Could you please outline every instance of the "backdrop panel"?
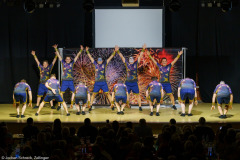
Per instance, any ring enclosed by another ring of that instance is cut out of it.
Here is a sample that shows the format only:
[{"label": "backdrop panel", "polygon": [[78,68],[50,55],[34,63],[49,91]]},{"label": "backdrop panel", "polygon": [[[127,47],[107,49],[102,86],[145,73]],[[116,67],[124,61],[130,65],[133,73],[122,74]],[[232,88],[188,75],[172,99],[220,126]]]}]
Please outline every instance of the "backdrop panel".
[{"label": "backdrop panel", "polygon": [[[90,91],[92,92],[95,81],[95,69],[94,65],[93,65],[85,52],[83,52],[75,64],[74,69],[74,83],[77,84],[81,80],[88,86]],[[155,76],[159,77],[159,71],[158,67],[154,64],[148,56],[146,52],[145,52],[138,67],[138,81],[141,98],[143,103],[147,103],[146,101],[145,94],[147,85],[151,82],[151,77]],[[106,78],[108,86],[110,91],[112,91],[113,87],[119,79],[126,80],[126,67],[117,53],[112,60],[111,60],[107,66],[106,73]],[[184,59],[180,58],[171,69],[170,80],[175,98],[177,98],[177,88],[180,81],[183,77],[183,60]],[[163,57],[167,57],[168,63],[171,63],[181,49],[177,48],[168,49],[162,48],[153,48],[148,50],[154,58],[159,64]],[[95,49],[91,49],[89,50],[94,59],[97,60],[98,57],[102,57],[105,61],[113,53],[114,49],[112,48],[97,48]],[[128,61],[128,57],[132,55],[136,61],[142,49],[134,48],[121,48],[120,51]],[[94,101],[95,104],[108,104],[106,95],[100,90]],[[67,55],[72,55],[72,59],[77,53],[80,49],[63,49],[64,58]],[[133,95],[130,100],[130,103],[137,104],[137,98]],[[165,96],[163,100],[169,101],[169,98]],[[70,100],[70,97],[63,97]]]}]

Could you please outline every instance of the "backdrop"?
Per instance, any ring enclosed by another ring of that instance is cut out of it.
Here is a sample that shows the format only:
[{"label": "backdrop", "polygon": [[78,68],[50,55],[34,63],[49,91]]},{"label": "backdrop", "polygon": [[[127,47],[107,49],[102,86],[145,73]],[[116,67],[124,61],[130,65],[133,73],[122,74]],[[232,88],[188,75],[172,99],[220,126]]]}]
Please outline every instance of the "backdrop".
[{"label": "backdrop", "polygon": [[[59,43],[59,47],[75,48],[82,44],[92,46],[92,17],[90,13],[85,13],[82,7],[82,0],[63,0],[61,8],[53,8],[37,9],[34,13],[30,14],[25,13],[22,6],[9,7],[2,4],[0,7],[0,68],[1,73],[0,84],[1,91],[0,94],[0,103],[12,103],[12,92],[14,85],[22,78],[26,78],[33,90],[33,100],[36,101],[37,90],[39,79],[39,72],[34,60],[30,53],[33,49],[37,51],[37,55],[41,61],[47,58],[50,62],[54,57],[54,51],[51,46],[55,43]],[[216,86],[221,80],[225,80],[231,87],[234,95],[234,102],[240,102],[239,82],[240,80],[240,67],[239,63],[240,57],[239,51],[240,51],[239,39],[240,35],[240,11],[239,0],[235,0],[234,8],[229,12],[223,13],[220,8],[202,8],[200,4],[200,0],[181,0],[182,6],[178,12],[170,12],[167,8],[165,15],[165,47],[187,47],[187,61],[186,76],[195,79],[197,72],[199,76],[199,82],[201,97],[204,102],[211,102],[211,97]],[[121,0],[95,0],[95,6],[121,6]],[[139,5],[154,6],[160,6],[162,1],[148,0],[141,0]],[[52,71],[56,74],[56,65]]]}]

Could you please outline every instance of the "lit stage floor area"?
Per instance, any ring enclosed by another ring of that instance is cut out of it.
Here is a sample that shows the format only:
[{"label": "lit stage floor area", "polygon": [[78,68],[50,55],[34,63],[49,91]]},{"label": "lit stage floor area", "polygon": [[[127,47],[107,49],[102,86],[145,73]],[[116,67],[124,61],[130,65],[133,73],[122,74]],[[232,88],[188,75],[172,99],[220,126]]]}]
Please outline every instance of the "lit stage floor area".
[{"label": "lit stage floor area", "polygon": [[[12,104],[0,104],[0,122],[4,121],[5,122],[19,123],[26,122],[28,117],[32,117],[35,123],[43,123],[48,122],[46,123],[52,122],[57,118],[61,119],[62,122],[75,123],[83,123],[85,118],[90,118],[93,123],[105,123],[107,119],[111,121],[117,120],[121,123],[125,122],[130,121],[134,123],[138,123],[139,119],[144,118],[149,123],[168,123],[171,118],[176,119],[177,123],[197,123],[200,117],[205,117],[208,123],[236,123],[240,122],[240,104],[234,104],[233,109],[229,110],[227,115],[228,119],[222,119],[218,118],[219,114],[217,108],[212,111],[210,110],[211,104],[209,103],[201,103],[197,105],[199,106],[194,106],[192,112],[194,116],[188,117],[190,116],[181,117],[180,114],[181,110],[179,105],[177,103],[177,110],[172,110],[170,105],[164,105],[160,109],[160,116],[155,115],[155,108],[154,111],[154,115],[152,116],[149,115],[150,111],[149,106],[143,106],[143,110],[141,113],[138,109],[138,106],[134,106],[130,109],[125,107],[124,115],[116,115],[116,108],[113,112],[109,106],[95,106],[93,110],[89,113],[87,108],[86,111],[86,115],[76,115],[76,108],[70,109],[69,108],[70,116],[66,116],[65,110],[61,109],[58,111],[55,109],[51,109],[50,106],[46,105],[45,106],[40,113],[39,116],[35,116],[37,109],[33,109],[28,106],[25,113],[26,118],[16,118],[16,110]],[[186,109],[188,109],[188,105]]]}]

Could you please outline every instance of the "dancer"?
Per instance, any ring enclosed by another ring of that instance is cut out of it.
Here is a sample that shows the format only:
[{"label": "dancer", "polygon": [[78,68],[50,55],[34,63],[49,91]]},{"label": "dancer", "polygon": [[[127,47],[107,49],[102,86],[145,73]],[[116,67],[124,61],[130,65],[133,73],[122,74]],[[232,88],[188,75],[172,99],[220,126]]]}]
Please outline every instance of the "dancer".
[{"label": "dancer", "polygon": [[32,107],[32,94],[30,86],[26,83],[26,80],[22,79],[20,82],[15,85],[13,93],[13,105],[16,106],[17,114],[16,118],[17,117],[18,118],[21,116],[19,114],[20,110],[19,108],[21,101],[23,105],[22,108],[21,118],[24,118],[25,117],[24,114],[26,108],[27,98],[27,93],[28,91],[29,98],[29,102],[28,106],[31,107]]},{"label": "dancer", "polygon": [[[118,83],[114,85],[112,96],[112,100],[114,103],[114,97],[116,101],[115,102],[118,112],[116,113],[119,114],[123,115],[125,113],[123,112],[125,105],[126,107],[126,105],[128,94],[127,86],[125,84],[124,85],[122,80],[118,80]],[[122,104],[121,106],[120,102],[121,100]]]},{"label": "dancer", "polygon": [[195,98],[195,105],[199,104],[198,103],[197,101],[196,84],[193,79],[187,78],[183,79],[182,79],[179,84],[178,91],[178,100],[181,105],[182,112],[181,115],[182,116],[184,117],[185,115],[185,101],[188,97],[189,101],[189,105],[188,116],[192,116],[192,113],[191,113],[193,106],[194,96]]},{"label": "dancer", "polygon": [[149,57],[159,69],[160,73],[160,83],[162,84],[163,88],[163,89],[170,98],[172,102],[172,109],[176,110],[177,109],[175,105],[175,102],[171,87],[169,76],[170,76],[171,67],[175,64],[180,57],[182,55],[183,51],[178,51],[178,56],[169,64],[167,64],[167,60],[164,56],[163,59],[162,57],[161,64],[160,64],[155,60],[154,59],[150,54],[150,52],[147,52],[149,56]]},{"label": "dancer", "polygon": [[[73,74],[73,68],[75,63],[82,52],[84,48],[82,47],[84,46],[80,45],[80,50],[75,57],[73,61],[71,61],[71,57],[70,56],[66,56],[65,60],[63,60],[59,53],[58,49],[57,48],[58,45],[56,44],[52,46],[55,48],[56,54],[61,62],[62,62],[62,73],[63,73],[62,77],[61,94],[62,98],[64,93],[69,87],[71,93],[74,92]],[[59,110],[61,108],[59,104],[57,110]]]},{"label": "dancer", "polygon": [[82,115],[85,115],[85,109],[88,101],[88,105],[90,105],[90,92],[87,86],[82,83],[81,80],[77,86],[76,85],[75,91],[72,95],[71,102],[71,108],[72,108],[74,100],[74,96],[75,97],[75,101],[76,107],[78,111],[76,114],[76,115],[80,115],[80,108],[79,104],[82,103],[81,106],[82,104]]},{"label": "dancer", "polygon": [[97,63],[94,59],[89,52],[89,48],[87,47],[86,46],[86,51],[89,58],[94,65],[95,67],[95,82],[93,92],[91,99],[91,107],[89,109],[90,112],[92,107],[93,101],[96,95],[99,91],[101,88],[106,95],[107,93],[107,96],[111,104],[111,108],[114,109],[114,105],[113,102],[111,102],[111,95],[110,97],[108,86],[106,80],[106,68],[108,64],[114,56],[119,47],[115,46],[115,49],[111,56],[105,61],[100,57],[98,58]]},{"label": "dancer", "polygon": [[[37,101],[36,106],[33,107],[35,108],[39,108],[39,105],[42,97],[46,94],[48,90],[45,85],[46,81],[48,80],[51,73],[53,67],[57,59],[57,56],[55,56],[55,57],[50,65],[49,65],[47,60],[45,60],[43,61],[43,65],[41,65],[36,55],[35,51],[32,51],[31,53],[33,56],[38,66],[40,74],[40,81],[38,89]],[[53,105],[53,101],[50,101],[51,109],[56,109]]]},{"label": "dancer", "polygon": [[162,104],[164,94],[162,84],[158,82],[158,78],[156,77],[152,77],[152,82],[147,86],[146,97],[149,100],[151,112],[150,111],[150,116],[153,116],[153,103],[155,99],[157,104],[156,116],[160,116],[159,112],[160,104],[161,102]]},{"label": "dancer", "polygon": [[[212,99],[212,105],[211,110],[215,109],[215,99],[217,99],[217,102],[218,110],[220,114],[219,118],[223,119],[228,117],[226,115],[228,111],[228,109],[232,109],[233,98],[233,94],[230,87],[226,84],[225,83],[224,81],[221,81],[220,84],[217,85],[214,91],[214,93]],[[222,107],[222,104],[225,103],[225,107],[223,111]]]},{"label": "dancer", "polygon": [[[122,59],[123,63],[125,63],[127,72],[127,79],[125,83],[125,84],[127,87],[129,95],[132,90],[132,93],[137,95],[138,102],[139,106],[139,111],[142,111],[141,102],[141,98],[139,93],[138,78],[138,64],[140,63],[142,56],[145,51],[146,47],[146,43],[145,45],[144,43],[143,48],[137,60],[135,62],[134,57],[130,56],[128,61],[126,61],[126,59],[119,50],[118,45],[116,49],[116,51]],[[129,99],[130,95],[128,96],[127,105],[129,105]]]}]

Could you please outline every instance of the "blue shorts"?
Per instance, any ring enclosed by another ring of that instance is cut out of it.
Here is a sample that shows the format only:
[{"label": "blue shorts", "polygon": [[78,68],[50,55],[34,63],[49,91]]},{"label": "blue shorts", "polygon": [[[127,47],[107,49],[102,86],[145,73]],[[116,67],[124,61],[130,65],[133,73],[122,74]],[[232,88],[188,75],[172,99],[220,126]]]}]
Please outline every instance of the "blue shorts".
[{"label": "blue shorts", "polygon": [[172,93],[171,84],[169,83],[161,83],[163,87],[163,89],[167,94],[171,94]]},{"label": "blue shorts", "polygon": [[74,85],[73,81],[63,80],[62,83],[61,88],[61,92],[64,92],[69,88],[71,92],[74,92]]},{"label": "blue shorts", "polygon": [[102,89],[104,93],[105,92],[108,92],[109,91],[108,86],[106,82],[107,81],[104,81],[100,82],[95,82],[93,91],[94,93],[98,93],[100,89]]},{"label": "blue shorts", "polygon": [[116,102],[119,103],[120,101],[121,99],[122,101],[122,103],[126,103],[127,99],[127,96],[115,96]]},{"label": "blue shorts", "polygon": [[87,98],[80,98],[76,97],[75,99],[75,103],[78,104],[79,104],[80,101],[82,101],[84,105],[85,104],[87,103]]},{"label": "blue shorts", "polygon": [[188,98],[190,102],[193,101],[195,94],[195,90],[193,89],[181,89],[180,92],[180,96],[182,101],[184,101]]},{"label": "blue shorts", "polygon": [[38,89],[38,95],[36,96],[40,97],[44,96],[43,95],[47,93],[48,89],[45,85],[46,84],[40,83]]},{"label": "blue shorts", "polygon": [[230,96],[226,97],[217,97],[217,101],[218,105],[221,105],[222,103],[229,104],[230,100]]},{"label": "blue shorts", "polygon": [[26,101],[27,95],[26,93],[14,93],[14,98],[16,102],[16,103],[20,104],[20,103],[24,104],[28,101]]},{"label": "blue shorts", "polygon": [[151,95],[150,96],[151,103],[152,101],[153,103],[155,98],[158,105],[159,104],[161,99],[161,94],[159,95],[153,95],[155,96]]},{"label": "blue shorts", "polygon": [[133,93],[139,94],[139,90],[138,83],[136,82],[127,82],[124,84],[128,87],[127,88],[129,94],[132,90]]},{"label": "blue shorts", "polygon": [[63,102],[63,100],[61,96],[59,95],[46,95],[45,99],[44,97],[44,102],[51,102],[49,101],[54,100],[58,102]]}]

